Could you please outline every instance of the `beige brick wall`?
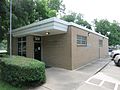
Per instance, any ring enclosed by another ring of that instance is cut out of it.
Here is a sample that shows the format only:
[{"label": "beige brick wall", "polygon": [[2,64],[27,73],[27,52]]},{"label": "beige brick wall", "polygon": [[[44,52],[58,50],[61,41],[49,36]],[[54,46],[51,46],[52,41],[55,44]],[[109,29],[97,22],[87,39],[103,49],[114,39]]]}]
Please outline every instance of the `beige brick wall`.
[{"label": "beige brick wall", "polygon": [[69,31],[65,34],[61,34],[49,36],[42,37],[43,43],[43,59],[47,65],[49,65],[59,67],[68,69],[72,69],[71,60],[71,55],[70,51],[71,53],[70,49],[71,51],[70,46],[70,31],[68,30]]},{"label": "beige brick wall", "polygon": [[108,40],[109,39],[103,38],[103,47],[100,47],[100,57],[103,58],[107,56],[108,56]]},{"label": "beige brick wall", "polygon": [[[107,56],[107,52],[108,48],[107,50],[108,44],[107,39],[104,38],[103,40],[103,44],[104,46],[100,48],[100,56],[99,55],[99,38],[102,38],[100,37],[99,36],[92,33],[91,32],[89,36],[88,33],[88,32],[84,30],[80,29],[76,27],[70,26],[71,34],[71,38],[72,38],[71,42],[72,46],[71,45],[72,53],[72,69],[78,68],[79,67],[92,61],[93,60],[98,59],[99,57],[105,57],[106,54]],[[87,46],[81,46],[79,45],[78,47],[77,42],[77,35],[87,36]]]},{"label": "beige brick wall", "polygon": [[34,58],[34,43],[33,36],[27,36],[26,39],[26,56],[30,58]]}]

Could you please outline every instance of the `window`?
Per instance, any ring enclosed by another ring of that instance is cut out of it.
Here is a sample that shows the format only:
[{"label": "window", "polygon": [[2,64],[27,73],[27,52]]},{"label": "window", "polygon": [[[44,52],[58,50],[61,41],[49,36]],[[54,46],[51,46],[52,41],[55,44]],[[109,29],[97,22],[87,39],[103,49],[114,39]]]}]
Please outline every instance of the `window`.
[{"label": "window", "polygon": [[87,37],[85,36],[77,35],[77,45],[87,45]]},{"label": "window", "polygon": [[26,37],[22,37],[18,38],[18,55],[22,56],[26,56]]},{"label": "window", "polygon": [[99,40],[99,47],[102,47],[103,45],[103,40]]}]

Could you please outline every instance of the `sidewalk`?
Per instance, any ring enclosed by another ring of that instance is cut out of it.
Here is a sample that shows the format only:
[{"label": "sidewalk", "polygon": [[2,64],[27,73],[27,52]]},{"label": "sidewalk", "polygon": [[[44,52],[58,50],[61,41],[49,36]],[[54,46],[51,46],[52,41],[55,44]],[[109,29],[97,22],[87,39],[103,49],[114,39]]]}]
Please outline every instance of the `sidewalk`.
[{"label": "sidewalk", "polygon": [[78,68],[80,69],[74,70],[68,70],[60,68],[56,68],[54,67],[46,69],[47,82],[44,85],[37,87],[29,89],[30,90],[77,90],[78,87],[83,85],[84,81],[85,81],[97,72],[111,61],[108,59],[101,59],[90,63],[83,67]]},{"label": "sidewalk", "polygon": [[79,69],[76,70],[82,72],[89,74],[91,76],[95,74],[101,70],[112,61],[111,60],[110,58],[103,58],[105,59],[102,58],[98,60],[97,60],[87,64],[87,65],[84,66],[79,68]]}]

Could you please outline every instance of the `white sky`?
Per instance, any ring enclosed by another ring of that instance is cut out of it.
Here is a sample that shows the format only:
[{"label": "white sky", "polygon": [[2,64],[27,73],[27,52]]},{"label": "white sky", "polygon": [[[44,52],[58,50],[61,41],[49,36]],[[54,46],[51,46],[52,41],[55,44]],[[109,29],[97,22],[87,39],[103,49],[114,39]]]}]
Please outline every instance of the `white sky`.
[{"label": "white sky", "polygon": [[66,12],[71,11],[72,11],[83,14],[85,19],[89,22],[94,21],[92,20],[96,18],[99,19],[108,19],[110,21],[116,20],[116,21],[120,22],[120,0],[63,0],[64,5],[65,3],[66,8]]}]

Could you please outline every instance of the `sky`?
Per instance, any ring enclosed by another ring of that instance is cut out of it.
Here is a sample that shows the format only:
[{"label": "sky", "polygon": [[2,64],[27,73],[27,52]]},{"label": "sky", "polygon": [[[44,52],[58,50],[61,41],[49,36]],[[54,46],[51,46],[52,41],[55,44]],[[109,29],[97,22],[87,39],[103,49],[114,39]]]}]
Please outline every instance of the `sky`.
[{"label": "sky", "polygon": [[84,18],[89,22],[92,23],[90,22],[97,18],[98,20],[103,19],[107,19],[111,22],[114,20],[118,21],[120,24],[120,0],[63,0],[63,5],[64,3],[66,7],[66,11],[64,12],[69,13],[67,12],[72,11],[83,14]]}]

